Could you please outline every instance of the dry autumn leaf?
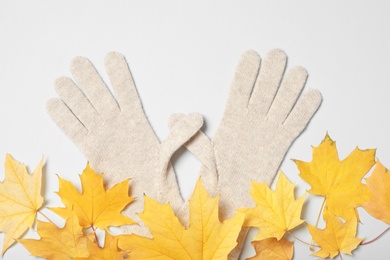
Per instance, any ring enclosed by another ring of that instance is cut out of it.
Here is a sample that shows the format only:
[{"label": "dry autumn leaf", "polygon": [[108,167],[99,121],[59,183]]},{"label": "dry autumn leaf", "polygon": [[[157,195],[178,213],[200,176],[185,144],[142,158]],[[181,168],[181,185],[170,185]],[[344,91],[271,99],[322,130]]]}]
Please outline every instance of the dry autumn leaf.
[{"label": "dry autumn leaf", "polygon": [[281,171],[275,191],[271,191],[269,187],[264,183],[258,183],[252,182],[252,187],[251,194],[256,204],[256,208],[250,208],[239,210],[246,214],[244,226],[259,227],[259,231],[253,240],[262,240],[267,238],[274,237],[279,240],[287,231],[292,229],[304,222],[300,217],[303,204],[305,199],[305,195],[301,196],[299,199],[295,200],[294,195],[294,185],[289,182]]},{"label": "dry autumn leaf", "polygon": [[230,219],[221,223],[218,218],[218,206],[219,198],[210,198],[199,179],[189,203],[190,209],[190,225],[187,230],[179,221],[169,205],[163,205],[145,196],[145,203],[144,212],[140,214],[140,217],[152,233],[153,239],[132,235],[121,236],[119,239],[119,247],[132,252],[128,255],[130,259],[178,259],[182,260],[191,259],[211,259],[215,260],[222,259],[226,260],[229,253],[237,244],[236,240],[241,229],[244,219],[244,214],[239,213]]},{"label": "dry autumn leaf", "polygon": [[370,177],[366,179],[367,185],[371,194],[371,199],[362,206],[370,215],[387,223],[390,224],[390,172],[378,161],[376,164],[375,168]]},{"label": "dry autumn leaf", "polygon": [[364,185],[361,181],[375,163],[375,149],[361,150],[357,148],[342,161],[339,160],[336,144],[327,134],[325,138],[318,147],[313,147],[313,158],[311,162],[306,162],[295,160],[300,172],[300,177],[311,185],[311,189],[307,192],[317,195],[324,196],[325,198],[327,209],[334,214],[344,219],[348,219],[355,215],[359,220],[356,208],[369,200],[370,196],[367,185]]},{"label": "dry autumn leaf", "polygon": [[49,259],[50,260],[64,260],[73,259],[77,257],[88,257],[89,255],[87,244],[87,237],[82,233],[82,228],[79,224],[76,216],[73,213],[70,218],[66,222],[64,228],[60,229],[53,224],[38,221],[38,233],[40,237],[40,240],[30,239],[21,239],[17,241],[22,243],[32,255]]},{"label": "dry autumn leaf", "polygon": [[64,218],[69,218],[74,210],[79,220],[80,224],[83,228],[95,227],[107,230],[109,226],[118,226],[128,224],[134,224],[135,222],[120,213],[134,199],[128,196],[128,192],[129,188],[127,180],[117,184],[110,189],[106,191],[103,184],[103,174],[96,174],[88,164],[80,177],[82,186],[82,193],[80,194],[77,189],[73,186],[71,182],[64,180],[59,177],[59,191],[57,192],[66,208],[52,208],[52,210]]},{"label": "dry autumn leaf", "polygon": [[0,231],[5,233],[2,254],[30,227],[34,224],[36,215],[43,203],[43,198],[41,195],[41,185],[43,158],[40,162],[32,174],[28,174],[26,167],[22,164],[16,161],[7,153],[5,163],[5,177],[4,182],[0,183]]},{"label": "dry autumn leaf", "polygon": [[326,210],[324,213],[324,217],[326,224],[326,228],[322,230],[308,224],[308,229],[312,236],[314,241],[319,245],[321,249],[313,254],[314,255],[322,258],[326,258],[328,257],[333,258],[341,253],[346,254],[352,255],[352,251],[360,244],[363,239],[359,238],[356,238],[357,218],[353,216],[344,223],[336,216]]},{"label": "dry autumn leaf", "polygon": [[104,246],[103,248],[99,247],[97,244],[90,240],[87,241],[88,249],[90,256],[86,258],[79,258],[75,260],[79,260],[84,259],[87,260],[104,260],[108,259],[113,260],[119,260],[126,259],[128,254],[128,252],[123,251],[118,248],[118,237],[113,236],[106,232]]},{"label": "dry autumn leaf", "polygon": [[294,243],[284,238],[278,240],[275,238],[269,238],[262,240],[258,241],[254,241],[251,243],[254,248],[256,252],[256,256],[246,259],[249,260],[270,260],[268,259],[277,260],[291,260],[293,256],[294,248]]}]

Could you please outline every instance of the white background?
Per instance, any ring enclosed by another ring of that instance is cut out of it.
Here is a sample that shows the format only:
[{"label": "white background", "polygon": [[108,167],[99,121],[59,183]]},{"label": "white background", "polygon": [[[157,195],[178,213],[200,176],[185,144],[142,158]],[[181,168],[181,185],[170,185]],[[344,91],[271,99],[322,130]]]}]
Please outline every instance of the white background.
[{"label": "white background", "polygon": [[[86,56],[93,62],[103,77],[107,79],[103,66],[104,57],[107,52],[115,50],[125,55],[131,68],[146,113],[158,137],[162,139],[168,134],[167,119],[172,112],[198,112],[204,115],[206,123],[205,132],[212,138],[222,117],[231,79],[240,54],[248,49],[254,49],[264,57],[267,51],[275,47],[283,49],[289,57],[289,66],[301,65],[307,68],[310,74],[306,87],[321,90],[323,102],[318,112],[307,128],[290,149],[281,167],[289,179],[297,183],[297,195],[302,195],[309,186],[299,179],[297,167],[289,158],[311,161],[311,145],[318,145],[328,130],[331,138],[337,141],[340,157],[344,159],[357,145],[362,149],[377,148],[377,157],[390,168],[390,111],[389,107],[390,87],[390,1],[342,1],[338,0],[272,1],[160,1],[156,0],[122,1],[38,1],[0,0],[0,161],[4,160],[6,152],[33,169],[43,154],[45,158],[45,194],[48,205],[60,205],[55,192],[58,188],[56,173],[76,183],[80,172],[85,168],[86,160],[77,148],[50,119],[45,110],[45,104],[48,99],[56,96],[53,83],[58,76],[70,76],[69,63],[76,56]],[[190,196],[201,163],[185,151],[175,163],[184,197]],[[390,237],[389,233],[376,242],[355,250],[353,259],[390,259],[388,248]],[[374,238],[388,226],[359,210],[364,225],[359,225],[359,237]],[[302,217],[314,225],[321,201],[309,195]],[[33,259],[21,245],[15,245],[5,254],[4,259]],[[295,259],[313,259],[307,246],[295,241]],[[308,242],[310,238],[304,226],[293,232]],[[253,251],[248,241],[242,259],[253,255]],[[27,236],[35,235],[31,231]]]}]

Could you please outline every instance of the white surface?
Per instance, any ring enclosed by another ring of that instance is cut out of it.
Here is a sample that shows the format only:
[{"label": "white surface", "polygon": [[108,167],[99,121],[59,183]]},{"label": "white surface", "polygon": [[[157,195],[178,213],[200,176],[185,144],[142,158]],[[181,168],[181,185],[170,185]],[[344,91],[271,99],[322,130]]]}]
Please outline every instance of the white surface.
[{"label": "white surface", "polygon": [[[303,194],[308,186],[297,175],[297,168],[289,158],[311,161],[311,145],[318,145],[327,131],[337,143],[342,159],[357,145],[363,149],[377,147],[377,157],[390,168],[390,111],[389,107],[390,87],[390,1],[333,0],[321,1],[178,1],[140,1],[32,1],[0,0],[0,162],[7,152],[33,169],[43,154],[45,158],[46,197],[49,205],[58,205],[59,201],[54,192],[59,188],[55,174],[76,182],[87,161],[74,144],[57,128],[45,112],[45,102],[55,95],[53,84],[56,78],[63,75],[70,76],[69,65],[72,58],[81,55],[89,58],[106,79],[103,62],[106,53],[113,50],[123,53],[130,64],[144,108],[155,131],[161,140],[168,134],[167,119],[172,112],[201,112],[206,118],[205,132],[212,137],[222,116],[232,76],[240,54],[248,49],[255,49],[263,56],[269,50],[276,47],[283,49],[289,57],[289,66],[300,64],[307,68],[310,76],[306,86],[321,90],[324,100],[319,111],[306,130],[293,145],[281,167],[290,180],[297,183],[297,195]],[[188,197],[195,183],[200,163],[185,151],[175,164],[184,196]],[[376,242],[355,250],[353,259],[389,259],[388,243],[390,238],[390,232]],[[388,226],[360,211],[363,224],[359,228],[359,237],[373,238]],[[303,216],[309,223],[314,224],[321,201],[309,195]],[[33,259],[20,244],[10,248],[2,259]],[[314,259],[305,245],[295,241],[295,259]],[[293,232],[308,242],[309,238],[306,228],[303,227]],[[254,254],[248,242],[242,259]]]}]

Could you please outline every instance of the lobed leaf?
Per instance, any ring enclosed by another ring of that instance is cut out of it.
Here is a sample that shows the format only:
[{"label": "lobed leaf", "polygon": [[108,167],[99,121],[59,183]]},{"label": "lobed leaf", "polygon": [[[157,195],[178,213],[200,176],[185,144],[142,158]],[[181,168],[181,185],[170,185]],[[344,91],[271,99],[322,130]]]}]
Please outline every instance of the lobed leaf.
[{"label": "lobed leaf", "polygon": [[32,174],[28,174],[26,167],[12,158],[8,153],[5,162],[5,179],[0,185],[0,231],[5,233],[2,254],[24,233],[33,226],[37,212],[43,204],[43,198],[41,195],[41,186],[42,174],[43,158],[33,172]]},{"label": "lobed leaf", "polygon": [[189,203],[190,207],[190,226],[186,229],[177,218],[169,205],[163,205],[145,196],[145,203],[144,212],[140,214],[140,217],[152,233],[153,239],[143,237],[135,235],[128,235],[119,237],[119,247],[124,250],[132,252],[129,255],[130,259],[179,259],[183,260],[190,259],[226,259],[231,250],[237,245],[236,241],[242,226],[244,219],[244,215],[239,213],[232,218],[221,223],[218,218],[218,204],[219,198],[210,198],[199,179]]}]

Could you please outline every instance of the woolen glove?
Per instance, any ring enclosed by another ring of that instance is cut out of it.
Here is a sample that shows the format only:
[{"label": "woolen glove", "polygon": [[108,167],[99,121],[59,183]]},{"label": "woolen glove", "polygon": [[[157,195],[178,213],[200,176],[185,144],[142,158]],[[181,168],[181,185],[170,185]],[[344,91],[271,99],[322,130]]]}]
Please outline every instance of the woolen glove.
[{"label": "woolen glove", "polygon": [[271,183],[278,171],[279,166],[291,144],[303,130],[319,107],[322,99],[320,93],[316,90],[310,89],[299,98],[308,76],[305,69],[299,66],[293,67],[284,75],[287,59],[283,51],[277,49],[269,52],[262,64],[259,55],[254,51],[249,51],[243,54],[236,70],[223,117],[218,129],[212,141],[215,153],[219,177],[218,190],[221,196],[221,208],[226,218],[234,214],[236,209],[244,207],[250,207],[255,205],[249,193],[251,187],[250,181]]},{"label": "woolen glove", "polygon": [[169,163],[169,159],[173,152],[196,133],[204,123],[201,116],[194,113],[171,125],[171,135],[161,144],[154,133],[144,113],[131,73],[123,56],[113,52],[106,55],[105,66],[115,94],[115,99],[89,60],[82,57],[75,58],[71,64],[71,71],[76,83],[66,76],[56,80],[55,88],[60,98],[55,98],[48,101],[47,106],[48,113],[55,122],[84,154],[93,169],[98,172],[105,174],[105,181],[109,187],[127,178],[131,178],[131,196],[137,198],[123,213],[141,224],[140,226],[132,225],[124,231],[150,236],[149,232],[142,224],[136,213],[143,212],[143,198],[144,194],[162,203],[170,202],[173,209],[177,211],[182,207],[183,203],[173,169]]},{"label": "woolen glove", "polygon": [[[292,68],[284,75],[287,59],[283,51],[277,49],[270,51],[262,63],[259,55],[254,51],[248,51],[243,54],[240,60],[234,76],[224,114],[218,129],[212,141],[212,145],[214,149],[218,175],[218,182],[216,194],[220,194],[220,215],[223,221],[234,215],[237,209],[245,207],[254,207],[255,203],[250,195],[251,181],[260,182],[265,182],[270,185],[278,171],[279,166],[291,144],[304,129],[317,110],[322,100],[320,93],[312,88],[299,97],[307,79],[307,73],[304,68],[297,66]],[[239,245],[230,255],[229,259],[237,259],[248,229],[244,229],[238,241]],[[199,133],[185,145],[191,152],[197,144],[196,136],[204,136]],[[214,188],[214,184],[205,188],[211,193]],[[185,216],[187,208],[184,208],[181,214]],[[201,168],[201,175],[205,172]]]}]

